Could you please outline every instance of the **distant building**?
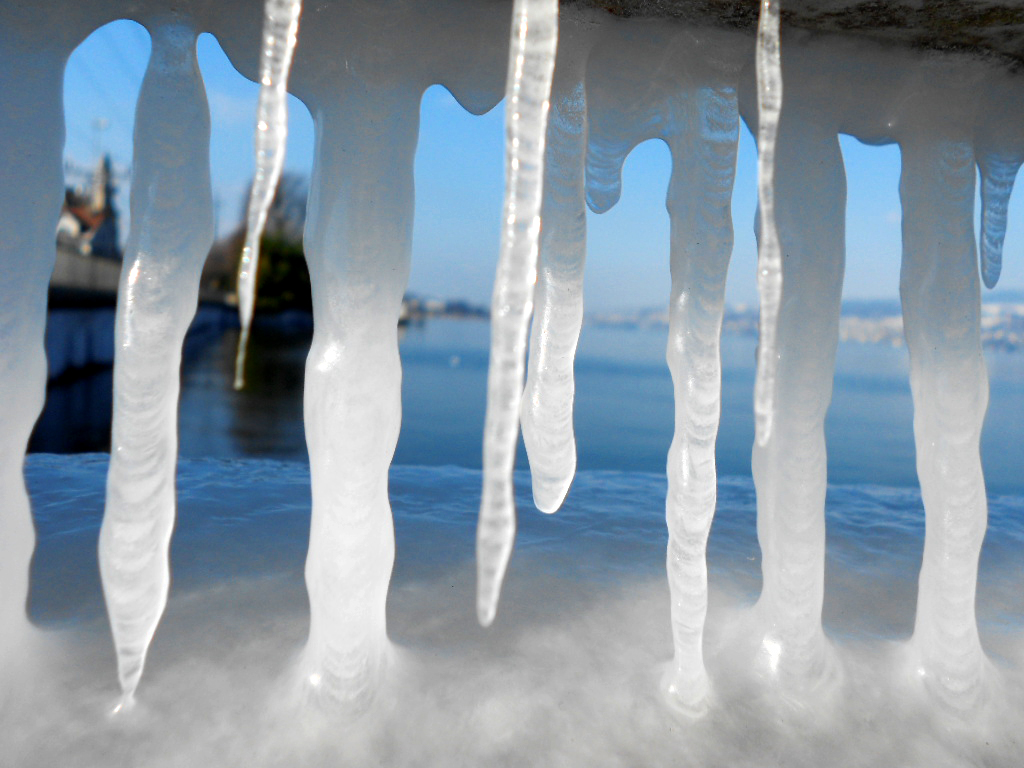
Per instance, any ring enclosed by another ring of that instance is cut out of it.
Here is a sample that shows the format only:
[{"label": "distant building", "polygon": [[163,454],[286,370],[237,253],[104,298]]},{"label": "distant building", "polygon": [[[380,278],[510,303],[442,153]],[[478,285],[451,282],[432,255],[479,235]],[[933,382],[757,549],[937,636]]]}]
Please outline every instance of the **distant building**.
[{"label": "distant building", "polygon": [[113,203],[116,190],[109,156],[105,156],[98,164],[87,189],[68,188],[58,221],[56,236],[56,259],[50,285],[50,306],[54,307],[101,303],[113,305],[121,271],[122,255],[119,244],[118,215]]},{"label": "distant building", "polygon": [[85,255],[120,260],[122,256],[119,245],[118,216],[113,204],[116,189],[114,185],[110,157],[106,154],[99,163],[87,190],[67,189],[57,228],[57,241],[59,245]]}]

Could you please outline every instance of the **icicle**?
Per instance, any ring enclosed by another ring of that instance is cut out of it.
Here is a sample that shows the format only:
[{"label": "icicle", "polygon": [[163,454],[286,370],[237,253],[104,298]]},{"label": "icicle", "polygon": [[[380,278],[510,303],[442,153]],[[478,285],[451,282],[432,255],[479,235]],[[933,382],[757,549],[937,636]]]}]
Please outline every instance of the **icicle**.
[{"label": "icicle", "polygon": [[[0,208],[0,372],[0,556],[0,667],[14,671],[25,661],[24,653],[14,649],[27,641],[31,628],[26,611],[29,589],[29,569],[35,540],[32,516],[22,474],[23,463],[28,439],[44,402],[47,374],[43,342],[46,325],[47,286],[54,264],[54,235],[64,193],[63,167],[64,117],[62,98],[64,63],[78,39],[77,11],[71,11],[57,29],[48,9],[6,4],[0,8],[0,81],[6,107],[0,119],[0,164],[7,193]],[[7,696],[9,677],[0,696],[0,710]]]},{"label": "icicle", "polygon": [[114,411],[105,514],[99,542],[101,576],[116,649],[124,705],[130,705],[141,676],[147,651],[166,603],[169,583],[168,551],[175,515],[176,418],[181,346],[197,305],[200,272],[214,237],[209,159],[210,118],[205,92],[196,57],[196,30],[182,20],[167,20],[151,27],[152,52],[139,97],[136,114],[131,215],[132,219],[118,297],[114,378]]},{"label": "icicle", "polygon": [[912,644],[918,656],[919,672],[937,699],[958,710],[974,708],[982,692],[986,661],[980,642],[975,614],[975,598],[979,555],[987,521],[987,501],[978,445],[988,401],[988,383],[980,339],[980,297],[973,224],[975,173],[973,152],[968,142],[949,138],[935,130],[939,118],[901,141],[902,169],[900,192],[904,212],[901,284],[905,335],[910,355],[917,465],[926,515],[925,546],[919,583],[916,620]]},{"label": "icicle", "polygon": [[595,47],[587,73],[590,132],[587,163],[587,194],[593,208],[608,210],[620,197],[622,167],[628,153],[643,140],[661,137],[672,151],[672,174],[666,202],[671,222],[672,289],[667,357],[675,386],[676,429],[667,464],[669,488],[666,504],[666,520],[670,536],[666,562],[671,595],[674,657],[661,682],[670,705],[692,716],[705,710],[710,688],[703,660],[703,635],[707,604],[706,542],[716,505],[715,443],[718,429],[721,372],[719,338],[724,308],[725,279],[732,248],[731,195],[735,173],[738,132],[736,81],[742,62],[725,41],[709,32],[635,35],[624,24]]},{"label": "icicle", "polygon": [[760,672],[779,681],[780,689],[793,695],[819,686],[833,690],[841,670],[822,628],[825,569],[825,498],[827,483],[825,420],[831,398],[837,346],[845,256],[846,183],[838,136],[842,100],[835,107],[829,98],[835,86],[835,75],[819,65],[819,59],[795,47],[784,66],[787,94],[773,138],[772,207],[762,210],[761,248],[764,253],[767,209],[777,226],[773,251],[787,254],[782,265],[787,296],[773,322],[778,329],[771,356],[774,423],[768,442],[754,445],[752,467],[757,496],[757,528],[762,557],[762,593],[751,617],[756,624],[748,633]]},{"label": "icicle", "polygon": [[719,342],[725,299],[725,282],[733,241],[731,205],[738,136],[738,114],[734,86],[703,87],[689,95],[689,119],[677,136],[670,139],[674,163],[667,202],[672,224],[671,247],[672,292],[667,357],[673,380],[676,415],[674,439],[668,457],[668,492],[665,509],[669,535],[667,566],[671,596],[674,659],[662,683],[672,705],[688,713],[698,714],[706,708],[709,686],[703,659],[704,625],[708,603],[706,547],[717,498],[715,450],[720,415],[721,369]]},{"label": "icicle", "polygon": [[398,349],[397,324],[409,271],[414,200],[413,168],[418,129],[419,93],[375,93],[335,84],[347,98],[321,101],[317,109],[317,139],[307,218],[305,250],[313,288],[314,335],[306,366],[304,405],[312,484],[312,518],[305,574],[310,602],[310,633],[299,670],[309,692],[318,698],[358,709],[371,700],[391,664],[392,648],[386,632],[385,604],[394,556],[394,535],[388,493],[388,471],[398,437],[401,417],[401,369]]},{"label": "icicle", "polygon": [[738,122],[734,78],[741,62],[730,54],[728,45],[709,34],[698,38],[685,34],[659,41],[650,31],[635,37],[623,27],[619,36],[607,39],[591,59],[587,77],[590,130],[587,165],[587,197],[592,209],[606,211],[620,198],[622,163],[635,145],[653,136],[663,138],[672,149],[673,169],[667,204],[672,222],[671,259],[673,282],[667,355],[675,386],[676,431],[668,459],[669,492],[666,501],[666,520],[670,535],[666,561],[671,597],[674,658],[662,678],[663,689],[671,705],[690,716],[701,713],[708,705],[709,684],[703,660],[703,635],[707,604],[706,542],[716,505],[715,442],[719,418],[720,382],[719,333],[723,314],[725,277],[732,245],[731,192],[735,169]]},{"label": "icicle", "polygon": [[583,273],[586,251],[586,216],[584,192],[584,160],[586,149],[586,101],[582,78],[594,26],[566,18],[564,9],[559,31],[558,55],[554,73],[545,163],[541,243],[537,284],[535,294],[536,307],[530,339],[530,357],[521,415],[523,435],[530,464],[535,506],[550,514],[560,508],[575,475],[576,451],[573,423],[574,374],[573,363],[583,317]]},{"label": "icicle", "polygon": [[980,155],[977,161],[982,183],[981,196],[982,211],[981,218],[980,251],[981,271],[985,286],[990,289],[995,287],[999,279],[1002,265],[1002,254],[1007,225],[1008,206],[1015,179],[1024,158],[1018,155],[993,152]]},{"label": "icicle", "polygon": [[757,35],[756,60],[758,99],[758,191],[760,226],[758,269],[758,288],[760,296],[760,329],[754,406],[756,439],[758,445],[765,445],[770,437],[773,426],[778,355],[776,339],[778,317],[782,288],[782,258],[775,218],[774,197],[775,144],[783,96],[783,86],[780,56],[779,20],[780,0],[761,0]]},{"label": "icicle", "polygon": [[492,336],[484,442],[484,479],[477,540],[478,585],[477,592],[477,612],[480,623],[488,627],[495,617],[502,582],[514,541],[515,517],[512,476],[518,432],[526,340],[535,284],[543,181],[543,164],[546,128],[558,31],[558,0],[515,0],[510,48],[506,100],[506,180],[502,242],[492,304]]},{"label": "icicle", "polygon": [[287,87],[303,0],[265,0],[260,67],[260,88],[255,136],[255,154],[256,166],[247,209],[246,236],[238,272],[238,295],[241,330],[236,360],[234,387],[240,390],[244,385],[245,360],[254,306],[259,263],[259,251],[268,211],[273,200],[284,163],[288,128]]},{"label": "icicle", "polygon": [[[380,3],[367,1],[306,4],[303,13],[303,42],[290,77],[292,91],[299,94],[315,119],[316,141],[303,245],[312,283],[314,334],[305,369],[304,417],[312,483],[312,516],[305,572],[310,608],[310,633],[296,671],[303,696],[350,711],[366,708],[393,674],[395,650],[387,635],[386,600],[394,557],[394,531],[388,494],[388,472],[397,442],[401,417],[401,368],[398,345],[398,322],[410,267],[415,186],[413,177],[422,93],[434,83],[445,82],[463,105],[481,114],[500,100],[504,58],[493,54],[507,34],[508,22],[483,3]],[[227,53],[245,64],[243,46],[229,43]]]}]

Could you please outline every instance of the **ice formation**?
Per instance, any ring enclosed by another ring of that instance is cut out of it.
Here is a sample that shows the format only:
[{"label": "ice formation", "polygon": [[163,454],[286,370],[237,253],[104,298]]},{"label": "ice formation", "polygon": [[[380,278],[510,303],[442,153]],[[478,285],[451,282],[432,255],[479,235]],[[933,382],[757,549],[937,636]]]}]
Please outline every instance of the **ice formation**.
[{"label": "ice formation", "polygon": [[583,318],[583,270],[586,253],[586,228],[583,160],[587,144],[587,110],[584,83],[585,67],[599,25],[586,23],[586,17],[562,11],[573,20],[560,28],[551,95],[545,160],[541,240],[536,285],[534,291],[534,317],[530,340],[529,364],[521,411],[522,434],[529,454],[535,505],[548,514],[558,510],[568,491],[576,468],[576,450],[572,416],[574,395],[573,360]]},{"label": "ice formation", "polygon": [[[751,463],[758,495],[758,536],[762,554],[763,590],[754,612],[757,618],[758,657],[762,666],[786,688],[814,686],[836,673],[821,625],[825,564],[825,521],[826,461],[824,423],[832,389],[845,252],[845,176],[839,147],[837,117],[826,103],[828,84],[802,50],[787,51],[784,45],[782,63],[785,92],[775,138],[773,215],[778,233],[784,291],[778,318],[773,429],[765,445],[755,444]],[[769,227],[762,222],[762,237]]]},{"label": "ice formation", "polygon": [[986,287],[994,288],[998,281],[1002,266],[1002,252],[1007,224],[1008,205],[1014,182],[1024,158],[1024,142],[1013,128],[1021,118],[1019,102],[1011,78],[990,78],[985,95],[985,102],[979,109],[981,117],[975,138],[974,147],[981,183],[981,229],[979,239],[982,278]]},{"label": "ice formation", "polygon": [[918,472],[928,520],[913,643],[926,682],[949,704],[966,708],[976,705],[985,662],[974,618],[977,566],[987,520],[987,501],[979,451],[980,434],[988,401],[988,380],[980,342],[980,298],[973,224],[975,173],[969,127],[960,115],[935,107],[948,99],[970,104],[977,79],[938,66],[924,69],[916,88],[923,103],[909,120],[911,130],[899,137],[903,162],[900,191],[903,214],[903,256],[900,288],[915,410],[914,425]]},{"label": "ice formation", "polygon": [[1002,266],[1002,252],[1005,235],[1009,200],[1015,178],[1024,159],[1013,156],[1007,156],[993,153],[979,156],[976,161],[981,175],[982,217],[982,229],[980,237],[980,255],[982,277],[987,288],[994,288],[998,281]]},{"label": "ice formation", "polygon": [[663,683],[672,704],[687,712],[698,712],[706,706],[708,683],[703,663],[703,628],[707,605],[706,545],[716,501],[715,441],[718,427],[721,375],[719,349],[726,274],[733,243],[731,202],[739,123],[735,85],[742,61],[716,34],[700,38],[672,28],[638,29],[621,26],[596,47],[586,80],[591,122],[587,172],[588,198],[596,211],[608,210],[620,197],[622,165],[632,148],[650,138],[664,139],[672,154],[672,169],[666,203],[671,223],[670,257],[672,280],[667,357],[675,389],[676,425],[667,467],[669,484],[666,511],[670,539],[667,558],[675,657]]},{"label": "ice formation", "polygon": [[780,0],[762,0],[758,24],[755,60],[758,95],[757,125],[758,141],[758,193],[760,226],[759,235],[758,284],[761,302],[760,337],[754,407],[757,446],[764,446],[770,438],[773,424],[777,361],[776,337],[782,286],[782,256],[775,214],[775,160],[779,115],[782,107],[783,87],[780,59]]},{"label": "ice formation", "polygon": [[260,61],[260,90],[255,138],[255,171],[247,209],[247,231],[239,268],[238,289],[241,331],[236,363],[235,388],[244,386],[246,350],[252,320],[258,276],[260,243],[269,211],[284,163],[287,134],[287,83],[296,42],[302,0],[266,0]]},{"label": "ice formation", "polygon": [[[388,470],[398,436],[401,409],[397,322],[409,272],[413,209],[413,170],[421,95],[435,83],[444,83],[471,112],[486,112],[500,99],[501,63],[486,56],[499,47],[509,21],[472,2],[386,4],[353,2],[304,8],[302,42],[296,50],[289,89],[308,106],[316,125],[316,148],[305,234],[305,252],[313,286],[314,338],[305,369],[305,422],[312,477],[312,523],[306,573],[311,612],[310,636],[300,663],[300,678],[311,695],[357,707],[365,706],[393,663],[394,654],[387,638],[384,607],[395,551],[387,487]],[[234,61],[245,61],[247,39],[239,35],[224,42]]]},{"label": "ice formation", "polygon": [[506,91],[506,181],[501,248],[491,313],[492,337],[484,443],[484,476],[478,539],[478,618],[483,625],[489,625],[495,616],[500,588],[511,553],[515,527],[515,515],[512,476],[518,434],[526,342],[533,301],[541,223],[541,200],[544,177],[544,156],[549,107],[558,35],[558,0],[515,0]]},{"label": "ice formation", "polygon": [[[702,661],[708,577],[704,551],[716,502],[715,448],[721,378],[718,341],[732,240],[731,199],[740,116],[758,135],[762,319],[753,457],[763,589],[738,642],[750,645],[751,663],[789,697],[842,684],[842,671],[821,624],[825,567],[826,412],[830,401],[845,253],[845,177],[838,135],[901,146],[904,250],[901,288],[915,409],[917,464],[928,521],[915,627],[906,662],[936,700],[952,710],[970,711],[984,701],[994,675],[981,647],[974,612],[978,559],[988,512],[978,444],[988,396],[979,338],[980,288],[973,220],[976,165],[982,172],[981,272],[989,286],[998,278],[1007,202],[1024,147],[1014,131],[1020,85],[995,64],[851,43],[825,36],[780,32],[778,0],[763,0],[757,39],[742,31],[613,18],[599,10],[563,7],[552,0],[334,1],[307,6],[287,88],[308,106],[317,129],[305,238],[316,331],[306,367],[305,423],[312,478],[312,519],[306,572],[311,623],[297,678],[308,696],[367,707],[396,664],[384,613],[395,549],[387,482],[401,417],[401,375],[396,326],[409,273],[420,96],[427,87],[443,83],[470,112],[483,113],[498,103],[506,60],[506,195],[494,310],[478,551],[478,617],[491,623],[516,530],[511,476],[520,412],[539,508],[553,512],[566,496],[575,468],[572,361],[581,321],[586,202],[597,212],[616,204],[624,158],[642,140],[660,137],[671,149],[671,321],[667,351],[676,397],[676,432],[668,458],[668,566],[674,656],[662,683],[672,706],[695,715],[714,705],[714,685]],[[115,413],[101,564],[125,701],[131,702],[168,590],[167,548],[174,519],[175,405],[181,340],[195,304],[198,272],[212,236],[208,150],[209,116],[195,58],[195,35],[211,30],[240,71],[264,84],[257,144],[260,167],[250,209],[249,278],[254,276],[260,220],[281,159],[281,110],[299,3],[269,0],[265,15],[255,2],[135,2],[128,13],[113,3],[53,2],[0,9],[0,44],[7,109],[0,138],[6,182],[22,193],[0,211],[3,226],[0,337],[3,341],[0,476],[0,622],[5,662],[29,627],[24,611],[33,530],[21,473],[26,440],[43,401],[45,297],[61,194],[61,79],[66,56],[93,28],[125,14],[146,24],[154,45],[137,112],[131,234],[119,299]],[[529,376],[522,388],[527,328],[535,304]]]},{"label": "ice formation", "polygon": [[[210,114],[196,56],[197,31],[187,19],[158,17],[148,23],[153,48],[136,110],[131,210],[132,220],[119,286],[114,373],[114,412],[105,516],[99,543],[100,566],[118,661],[118,670],[126,705],[131,703],[143,670],[146,654],[167,600],[170,577],[168,549],[174,522],[179,372],[182,343],[197,306],[200,274],[214,237],[209,151]],[[165,119],[169,110],[177,119]]]}]

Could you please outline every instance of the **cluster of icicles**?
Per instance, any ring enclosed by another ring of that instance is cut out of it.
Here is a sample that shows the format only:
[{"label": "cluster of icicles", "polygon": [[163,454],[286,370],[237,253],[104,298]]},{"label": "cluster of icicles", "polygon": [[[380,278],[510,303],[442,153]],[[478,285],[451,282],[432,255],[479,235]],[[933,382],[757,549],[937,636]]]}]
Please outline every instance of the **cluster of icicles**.
[{"label": "cluster of icicles", "polygon": [[[730,209],[741,115],[758,136],[762,317],[755,401],[757,436],[753,454],[764,591],[751,613],[756,663],[784,689],[798,693],[834,681],[842,672],[820,623],[824,585],[825,414],[830,398],[844,260],[845,179],[837,134],[901,145],[904,251],[901,283],[927,530],[911,662],[935,698],[959,710],[976,706],[991,671],[980,646],[974,613],[976,571],[987,511],[978,443],[988,395],[979,331],[979,288],[973,220],[976,165],[983,178],[982,275],[989,286],[997,279],[1009,193],[1024,154],[1013,79],[974,62],[920,57],[827,39],[795,41],[781,60],[778,0],[763,1],[757,36],[621,19],[548,0],[514,0],[507,67],[497,54],[509,39],[507,3],[478,0],[339,0],[306,8],[299,33],[301,0],[220,3],[182,2],[172,12],[156,0],[139,0],[130,14],[150,30],[153,48],[137,107],[130,232],[119,296],[112,451],[99,557],[125,704],[131,704],[169,591],[168,549],[175,515],[176,407],[181,344],[196,305],[199,275],[213,237],[209,160],[209,112],[196,58],[196,35],[212,30],[239,70],[260,82],[256,172],[240,281],[244,341],[251,318],[260,231],[283,162],[287,90],[308,104],[318,130],[304,247],[313,284],[315,333],[306,368],[305,414],[313,499],[307,578],[312,620],[298,678],[312,696],[353,703],[368,702],[393,662],[384,609],[395,549],[386,482],[400,423],[400,369],[396,324],[409,271],[413,209],[413,168],[421,94],[443,83],[467,109],[480,115],[506,96],[506,195],[493,313],[478,551],[478,617],[492,623],[515,532],[512,471],[520,422],[529,454],[536,506],[553,513],[568,493],[577,462],[572,424],[573,358],[581,325],[586,206],[603,213],[618,201],[623,160],[637,143],[659,137],[670,147],[671,293],[668,359],[676,394],[675,435],[668,458],[668,570],[675,655],[662,685],[670,704],[700,714],[713,698],[702,655],[707,598],[706,542],[716,503],[715,443],[720,407],[719,339],[733,232]],[[0,205],[4,403],[0,406],[2,622],[8,644],[29,631],[24,608],[32,543],[31,518],[20,470],[25,444],[43,400],[45,297],[63,181],[61,80],[67,55],[94,27],[125,14],[113,3],[54,2],[0,10],[0,53],[9,109],[0,126],[5,186],[18,194]],[[522,386],[531,316],[528,377]]]}]

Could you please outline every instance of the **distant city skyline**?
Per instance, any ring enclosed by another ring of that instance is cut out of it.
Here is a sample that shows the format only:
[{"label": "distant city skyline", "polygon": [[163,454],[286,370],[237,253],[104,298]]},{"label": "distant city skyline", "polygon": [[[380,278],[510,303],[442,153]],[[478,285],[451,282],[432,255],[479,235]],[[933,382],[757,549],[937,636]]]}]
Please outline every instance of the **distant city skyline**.
[{"label": "distant city skyline", "polygon": [[[424,94],[416,169],[416,211],[410,293],[488,304],[497,260],[503,185],[503,103],[481,118],[466,113],[442,87],[433,87]],[[588,214],[588,261],[585,286],[587,312],[612,312],[664,305],[669,295],[668,247],[670,222],[663,203],[670,170],[668,149],[662,142],[650,141],[639,146],[625,162],[622,201],[606,215]],[[65,84],[67,123],[66,157],[77,167],[91,168],[100,153],[110,152],[121,187],[117,202],[127,232],[133,110],[151,47],[145,29],[124,20],[98,29],[70,58]],[[867,147],[848,137],[840,138],[847,169],[847,270],[843,298],[896,298],[900,265],[899,150],[895,146]],[[234,228],[253,171],[252,134],[258,87],[237,73],[210,34],[201,36],[198,50],[212,115],[211,170],[221,237]],[[726,299],[733,304],[756,302],[754,216],[756,205],[756,149],[750,133],[742,126],[733,210],[736,239]],[[1024,290],[1024,213],[1019,194],[1012,198],[1001,288]],[[287,171],[309,174],[313,154],[313,123],[306,108],[291,98]]]}]

